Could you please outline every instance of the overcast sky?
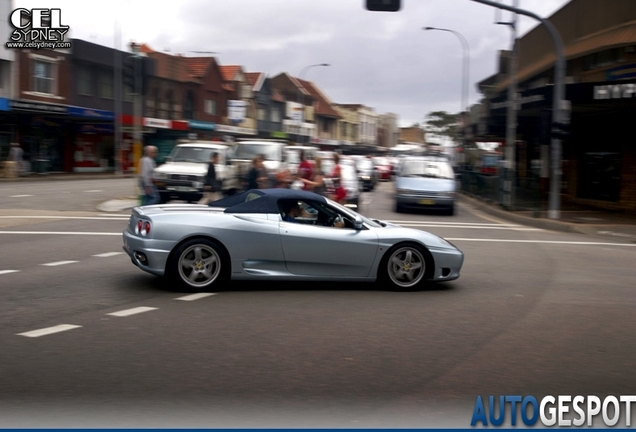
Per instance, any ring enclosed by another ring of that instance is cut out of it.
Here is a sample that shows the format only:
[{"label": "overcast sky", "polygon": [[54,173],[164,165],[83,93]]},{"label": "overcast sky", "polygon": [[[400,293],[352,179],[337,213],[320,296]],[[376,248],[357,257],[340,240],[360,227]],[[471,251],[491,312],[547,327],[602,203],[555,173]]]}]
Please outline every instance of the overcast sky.
[{"label": "overcast sky", "polygon": [[[306,66],[319,63],[329,63],[331,67],[315,67],[305,71],[304,78],[317,84],[332,101],[338,103],[359,103],[374,108],[377,113],[393,112],[398,115],[400,126],[424,122],[428,112],[439,110],[457,112],[461,109],[462,47],[458,38],[449,32],[421,30],[425,25],[459,31],[470,44],[470,104],[480,99],[474,84],[496,73],[497,51],[511,47],[511,31],[509,27],[495,24],[496,19],[510,21],[511,15],[505,12],[498,16],[494,8],[469,0],[402,0],[402,10],[395,13],[371,12],[364,9],[364,0],[113,0],[105,2],[77,0],[14,0],[14,7],[61,8],[62,23],[70,26],[71,37],[113,47],[116,43],[116,27],[120,28],[122,50],[132,40],[149,44],[154,50],[190,56],[196,51],[213,52],[221,65],[242,65],[247,72],[264,72],[271,76],[285,71],[297,77]],[[519,7],[547,18],[569,0],[518,0]],[[535,27],[538,21],[520,15],[518,24],[520,36]],[[513,0],[500,0],[511,6]]]}]

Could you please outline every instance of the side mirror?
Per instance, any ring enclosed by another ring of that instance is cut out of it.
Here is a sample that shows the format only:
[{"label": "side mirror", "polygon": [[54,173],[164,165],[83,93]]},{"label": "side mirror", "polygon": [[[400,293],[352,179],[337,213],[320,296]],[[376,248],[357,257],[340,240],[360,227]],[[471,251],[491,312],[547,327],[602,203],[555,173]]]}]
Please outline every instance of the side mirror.
[{"label": "side mirror", "polygon": [[356,216],[354,222],[354,229],[358,230],[362,230],[363,228],[363,221],[361,217],[360,216]]}]

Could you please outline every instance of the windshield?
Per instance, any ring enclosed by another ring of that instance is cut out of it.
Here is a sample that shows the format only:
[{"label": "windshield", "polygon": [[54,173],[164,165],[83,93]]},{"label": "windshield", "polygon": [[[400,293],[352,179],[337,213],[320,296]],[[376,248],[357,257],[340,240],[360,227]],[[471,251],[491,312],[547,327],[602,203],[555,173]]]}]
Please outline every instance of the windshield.
[{"label": "windshield", "polygon": [[236,148],[235,157],[237,159],[248,159],[250,160],[257,156],[262,155],[265,160],[274,161],[280,161],[280,144],[268,144],[246,143],[239,143]]},{"label": "windshield", "polygon": [[346,213],[355,218],[356,216],[361,218],[366,225],[373,227],[379,228],[383,226],[379,223],[362,215],[361,214],[350,209],[327,198],[328,203],[333,206],[337,208],[342,212]]},{"label": "windshield", "polygon": [[400,176],[405,177],[426,177],[433,178],[454,179],[454,174],[451,165],[445,162],[418,160],[406,160],[402,162]]},{"label": "windshield", "polygon": [[176,146],[170,155],[173,162],[209,163],[210,159],[214,152],[218,153],[219,157],[219,164],[225,163],[225,153],[219,149],[214,148],[196,147],[184,147]]}]

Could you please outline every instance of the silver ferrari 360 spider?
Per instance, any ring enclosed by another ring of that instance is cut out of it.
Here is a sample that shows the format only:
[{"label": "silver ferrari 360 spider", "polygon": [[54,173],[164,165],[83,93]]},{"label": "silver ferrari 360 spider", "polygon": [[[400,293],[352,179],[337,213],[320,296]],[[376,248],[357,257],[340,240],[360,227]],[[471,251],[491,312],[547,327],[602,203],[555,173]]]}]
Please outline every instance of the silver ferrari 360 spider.
[{"label": "silver ferrari 360 spider", "polygon": [[186,204],[171,204],[135,207],[123,235],[123,247],[135,265],[152,274],[171,278],[190,291],[202,291],[218,288],[229,280],[378,281],[398,290],[410,290],[427,281],[450,281],[459,277],[464,255],[457,247],[442,238],[427,232],[367,218],[322,196],[309,192],[286,189],[265,189],[248,191],[212,202],[208,205]]}]

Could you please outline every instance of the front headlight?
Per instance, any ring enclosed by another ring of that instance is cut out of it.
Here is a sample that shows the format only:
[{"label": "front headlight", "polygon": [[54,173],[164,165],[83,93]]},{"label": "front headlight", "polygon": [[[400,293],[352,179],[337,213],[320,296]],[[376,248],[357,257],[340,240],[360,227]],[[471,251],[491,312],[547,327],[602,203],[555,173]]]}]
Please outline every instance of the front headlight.
[{"label": "front headlight", "polygon": [[163,173],[155,173],[154,176],[156,180],[166,180],[167,178],[167,174]]}]

